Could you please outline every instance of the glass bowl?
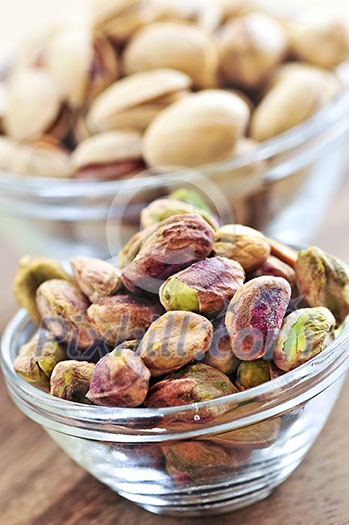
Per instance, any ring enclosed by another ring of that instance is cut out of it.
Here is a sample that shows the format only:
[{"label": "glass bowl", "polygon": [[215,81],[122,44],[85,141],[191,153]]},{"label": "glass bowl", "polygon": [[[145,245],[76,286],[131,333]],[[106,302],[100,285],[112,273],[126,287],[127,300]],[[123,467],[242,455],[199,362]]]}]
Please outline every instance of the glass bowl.
[{"label": "glass bowl", "polygon": [[[155,198],[168,194],[169,188],[181,186],[186,183],[198,188],[210,198],[215,208],[221,212],[232,206],[236,222],[248,224],[264,231],[269,235],[290,244],[309,244],[316,233],[325,212],[339,187],[345,173],[349,127],[349,91],[344,90],[337,98],[311,119],[287,132],[246,152],[222,162],[195,170],[177,169],[175,177],[151,173],[131,179],[104,182],[22,177],[0,171],[0,230],[20,255],[30,252],[65,259],[78,253],[106,258],[120,249],[122,244],[138,229],[139,210]],[[121,229],[122,235],[112,235]],[[123,203],[130,203],[126,210]],[[111,250],[109,238],[113,239]]]},{"label": "glass bowl", "polygon": [[339,337],[322,353],[308,363],[285,375],[254,389],[211,401],[164,409],[118,409],[79,404],[55,398],[25,382],[13,371],[13,362],[21,345],[28,340],[34,328],[24,311],[20,311],[10,323],[2,339],[2,367],[9,392],[16,405],[29,417],[41,425],[61,448],[75,461],[102,482],[127,499],[154,513],[178,516],[205,516],[228,512],[247,506],[265,498],[295,470],[311,447],[323,428],[341,390],[348,367],[349,325],[345,327]]}]

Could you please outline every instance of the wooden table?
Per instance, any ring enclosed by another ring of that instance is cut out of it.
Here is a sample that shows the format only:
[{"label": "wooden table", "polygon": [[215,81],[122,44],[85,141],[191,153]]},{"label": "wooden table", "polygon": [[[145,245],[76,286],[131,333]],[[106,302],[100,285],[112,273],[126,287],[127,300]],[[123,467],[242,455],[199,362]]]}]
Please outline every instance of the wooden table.
[{"label": "wooden table", "polygon": [[[17,410],[9,399],[2,381],[0,387],[1,412],[0,417],[0,525],[132,525],[140,523],[144,525],[186,525],[199,523],[199,520],[163,518],[152,515],[116,495],[72,462],[54,443],[37,424],[33,423]],[[348,381],[341,397],[323,433],[301,466],[270,498],[250,508],[216,519],[218,524],[252,525],[349,525],[349,385]],[[347,232],[349,228],[348,200],[349,196],[349,179],[325,220],[317,243],[349,261],[349,249]],[[7,249],[3,249],[0,256],[1,276],[0,331],[5,321],[15,309],[9,285],[15,266],[15,258]],[[200,521],[210,523],[211,519]]]}]

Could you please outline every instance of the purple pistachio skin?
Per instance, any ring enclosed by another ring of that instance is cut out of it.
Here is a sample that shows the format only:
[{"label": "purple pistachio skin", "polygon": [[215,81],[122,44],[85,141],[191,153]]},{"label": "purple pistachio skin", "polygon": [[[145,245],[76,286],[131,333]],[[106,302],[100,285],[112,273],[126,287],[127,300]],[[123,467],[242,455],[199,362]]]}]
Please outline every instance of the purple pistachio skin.
[{"label": "purple pistachio skin", "polygon": [[78,402],[84,401],[87,392],[89,388],[91,379],[95,366],[93,363],[81,361],[67,360],[59,363],[55,366],[50,379],[50,391],[51,395],[67,400]]},{"label": "purple pistachio skin", "polygon": [[167,278],[192,264],[209,256],[212,250],[214,238],[214,230],[203,218],[195,214],[174,216],[162,222],[158,230],[145,241],[135,259],[122,270],[122,280],[125,287],[133,293],[158,293],[161,285]]},{"label": "purple pistachio skin", "polygon": [[150,388],[148,395],[144,403],[146,407],[155,408],[185,405],[185,404],[210,400],[236,393],[238,391],[225,374],[207,365],[198,363],[199,364],[190,365],[176,373],[170,375]]},{"label": "purple pistachio skin", "polygon": [[96,405],[112,407],[128,407],[133,408],[142,404],[146,397],[149,386],[150,373],[139,356],[131,350],[127,349],[115,350],[102,358],[97,364],[94,371],[90,385],[90,389],[86,397]]},{"label": "purple pistachio skin", "polygon": [[281,277],[287,280],[292,288],[296,283],[296,274],[294,269],[290,266],[276,257],[271,255],[267,259],[264,264],[251,274],[250,273],[249,278],[254,278],[264,276],[268,276]]},{"label": "purple pistachio skin", "polygon": [[283,278],[268,276],[263,276],[251,280],[238,290],[229,305],[225,322],[235,356],[243,361],[251,361],[272,354],[273,348],[282,324],[291,296],[291,288],[288,282]]}]

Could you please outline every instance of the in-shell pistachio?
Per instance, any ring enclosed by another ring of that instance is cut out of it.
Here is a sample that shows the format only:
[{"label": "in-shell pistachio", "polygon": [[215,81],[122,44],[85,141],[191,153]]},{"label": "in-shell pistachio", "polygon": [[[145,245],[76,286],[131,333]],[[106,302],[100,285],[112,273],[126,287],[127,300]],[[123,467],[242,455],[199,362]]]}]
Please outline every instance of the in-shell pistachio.
[{"label": "in-shell pistachio", "polygon": [[116,349],[102,358],[97,364],[94,370],[90,385],[90,389],[87,394],[87,398],[95,404],[105,406],[130,407],[136,407],[142,404],[148,392],[150,373],[139,356],[130,349],[122,348],[124,349]]},{"label": "in-shell pistachio", "polygon": [[249,89],[259,87],[267,78],[284,57],[287,49],[287,40],[282,28],[276,20],[262,13],[253,13],[243,17],[233,19],[224,26],[219,37],[220,67],[223,78],[228,82]]},{"label": "in-shell pistachio", "polygon": [[227,158],[231,153],[237,141],[243,134],[249,119],[249,109],[246,103],[237,95],[221,90],[205,90],[185,97],[162,111],[145,132],[143,144],[143,154],[148,164],[152,166],[175,166],[198,167]]},{"label": "in-shell pistachio", "polygon": [[316,247],[311,247],[299,252],[298,259],[296,263],[296,276],[297,286],[300,294],[305,300],[310,307],[323,306],[328,308],[333,314],[339,324],[344,321],[349,312],[349,271],[348,267],[344,262]]},{"label": "in-shell pistachio", "polygon": [[270,362],[265,360],[258,360],[252,361],[241,362],[237,369],[236,376],[235,385],[242,391],[261,385],[281,375],[283,373]]},{"label": "in-shell pistachio", "polygon": [[144,243],[135,259],[122,270],[122,279],[125,286],[131,292],[144,291],[158,293],[160,287],[169,276],[194,263],[207,257],[211,252],[213,244],[214,232],[207,222],[200,215],[189,214],[174,216],[162,222],[158,229]]},{"label": "in-shell pistachio", "polygon": [[323,351],[323,350],[331,341],[334,337],[334,329],[336,324],[336,320],[332,314],[327,308],[321,307],[300,309],[293,312],[286,317],[275,344],[273,358],[276,365],[282,370],[286,372],[295,368],[308,361]]},{"label": "in-shell pistachio", "polygon": [[211,323],[205,318],[195,313],[179,311],[165,313],[151,325],[141,342],[138,351],[144,362],[154,377],[168,374],[177,370],[189,363],[196,358],[200,356],[202,357],[209,348],[213,333],[213,328]]},{"label": "in-shell pistachio", "polygon": [[228,333],[225,326],[225,316],[220,316],[214,323],[214,330],[212,342],[208,352],[205,353],[204,360],[205,363],[229,376],[236,370],[240,363],[240,360],[234,355]]},{"label": "in-shell pistachio", "polygon": [[284,278],[264,276],[251,280],[236,292],[229,305],[226,316],[226,326],[234,354],[243,361],[250,361],[260,358],[265,355],[269,356],[272,351],[284,318],[291,296],[291,289],[289,284]]},{"label": "in-shell pistachio", "polygon": [[196,26],[170,21],[172,22],[159,22],[146,26],[135,34],[126,47],[123,59],[126,75],[160,68],[169,68],[181,71],[191,77],[195,86],[200,87],[211,87],[215,84],[218,59],[217,50],[213,38],[205,31]]},{"label": "in-shell pistachio", "polygon": [[238,289],[243,285],[245,277],[244,270],[238,262],[221,257],[211,257],[198,262],[176,274],[172,275],[160,288],[160,300],[166,310],[186,310],[204,314],[205,315],[214,315],[219,313],[228,303]]},{"label": "in-shell pistachio", "polygon": [[277,277],[281,277],[287,280],[292,288],[294,287],[296,282],[296,276],[295,271],[293,268],[276,257],[271,255],[261,266],[250,275],[250,277],[259,277],[265,275],[273,276]]}]

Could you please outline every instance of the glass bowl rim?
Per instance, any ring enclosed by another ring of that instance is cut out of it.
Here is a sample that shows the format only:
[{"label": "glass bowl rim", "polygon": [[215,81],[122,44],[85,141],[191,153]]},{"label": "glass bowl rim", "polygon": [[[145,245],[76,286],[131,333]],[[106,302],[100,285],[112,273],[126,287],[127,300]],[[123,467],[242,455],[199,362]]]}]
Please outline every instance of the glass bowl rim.
[{"label": "glass bowl rim", "polygon": [[338,359],[342,356],[343,361],[348,360],[343,349],[346,342],[349,346],[349,319],[336,339],[332,341],[328,347],[314,358],[297,368],[273,380],[252,389],[207,401],[173,407],[159,408],[126,408],[97,406],[78,403],[57,398],[28,383],[15,372],[13,366],[13,361],[11,357],[13,340],[19,328],[32,324],[25,310],[21,309],[10,321],[4,331],[1,342],[1,364],[5,378],[31,398],[31,403],[36,404],[42,407],[46,406],[60,413],[78,413],[78,419],[83,422],[95,422],[97,417],[99,422],[108,422],[112,424],[114,420],[124,420],[127,426],[127,421],[138,419],[144,420],[171,416],[191,410],[196,412],[203,409],[211,409],[218,405],[232,404],[238,406],[244,403],[251,404],[274,393],[293,388],[301,381],[308,380],[314,380],[318,377]]},{"label": "glass bowl rim", "polygon": [[[262,142],[250,151],[213,164],[195,168],[176,167],[176,177],[183,175],[183,179],[186,180],[186,172],[200,172],[200,176],[205,175],[209,177],[216,173],[223,173],[228,170],[237,169],[258,161],[264,161],[278,154],[286,152],[305,144],[327,130],[349,114],[349,87],[344,86],[340,94],[312,117],[304,122],[273,138]],[[128,178],[112,181],[85,181],[70,179],[58,179],[46,177],[27,177],[0,170],[0,190],[5,191],[14,191],[34,196],[39,195],[59,198],[60,196],[67,197],[87,197],[92,194],[96,197],[102,197],[113,192],[122,192],[125,182],[132,180],[132,188],[127,184],[127,192],[131,189],[140,190],[146,187],[161,186],[171,182],[174,179],[170,176],[156,174],[152,176]]]}]

